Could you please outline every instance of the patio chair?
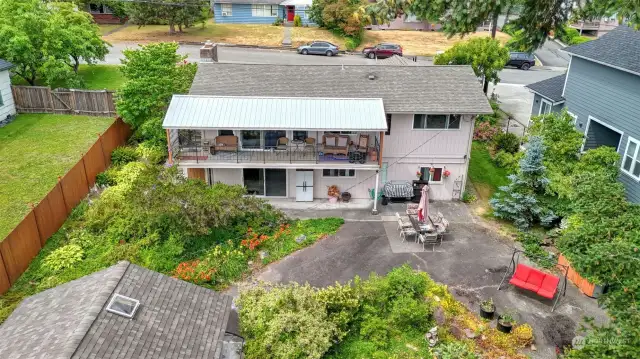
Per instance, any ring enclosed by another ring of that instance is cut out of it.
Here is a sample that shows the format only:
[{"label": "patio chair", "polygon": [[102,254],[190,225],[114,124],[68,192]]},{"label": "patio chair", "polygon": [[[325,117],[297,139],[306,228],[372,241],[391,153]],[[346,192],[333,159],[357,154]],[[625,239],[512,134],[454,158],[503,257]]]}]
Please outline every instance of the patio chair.
[{"label": "patio chair", "polygon": [[280,137],[277,141],[276,148],[278,150],[287,150],[288,142],[289,141],[288,138],[284,137]]},{"label": "patio chair", "polygon": [[314,138],[309,138],[311,137],[304,139],[304,149],[307,150],[315,150],[316,144],[316,139]]},{"label": "patio chair", "polygon": [[362,153],[366,154],[368,150],[369,139],[369,135],[365,134],[360,134],[356,148],[356,151]]},{"label": "patio chair", "polygon": [[417,215],[419,204],[412,203],[408,203],[410,204],[407,204],[407,208],[406,211],[407,215]]},{"label": "patio chair", "polygon": [[[417,236],[418,234],[412,225],[411,227],[402,227],[400,233],[400,237],[402,240],[403,243],[405,241],[407,236]],[[401,222],[400,218],[398,221],[399,223],[399,228],[400,226]]]},{"label": "patio chair", "polygon": [[404,218],[400,216],[398,212],[395,213],[398,223],[398,229],[399,231],[403,228],[413,227],[413,225],[410,220],[409,218]]},{"label": "patio chair", "polygon": [[436,232],[432,233],[418,234],[418,239],[423,245],[423,252],[425,249],[425,244],[433,245],[432,246],[432,251],[435,251],[435,245],[438,244],[438,236]]}]

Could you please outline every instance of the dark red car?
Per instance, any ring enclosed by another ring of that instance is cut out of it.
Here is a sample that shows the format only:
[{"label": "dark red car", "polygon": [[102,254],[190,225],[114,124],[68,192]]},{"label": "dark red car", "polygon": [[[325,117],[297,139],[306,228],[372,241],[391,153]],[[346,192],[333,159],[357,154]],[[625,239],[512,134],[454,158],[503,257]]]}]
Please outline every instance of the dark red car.
[{"label": "dark red car", "polygon": [[402,48],[400,45],[389,43],[382,43],[372,47],[365,47],[362,51],[364,56],[372,59],[377,58],[386,58],[390,57],[394,55],[402,56]]}]

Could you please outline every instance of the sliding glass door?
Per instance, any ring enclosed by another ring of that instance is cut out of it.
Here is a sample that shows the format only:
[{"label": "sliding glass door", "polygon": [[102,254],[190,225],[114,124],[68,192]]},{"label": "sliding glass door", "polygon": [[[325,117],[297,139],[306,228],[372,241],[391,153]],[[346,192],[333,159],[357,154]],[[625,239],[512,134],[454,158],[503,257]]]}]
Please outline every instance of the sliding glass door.
[{"label": "sliding glass door", "polygon": [[243,171],[244,184],[247,189],[247,192],[252,195],[274,197],[285,197],[287,194],[286,188],[287,182],[286,173],[286,169],[265,169],[245,168]]}]

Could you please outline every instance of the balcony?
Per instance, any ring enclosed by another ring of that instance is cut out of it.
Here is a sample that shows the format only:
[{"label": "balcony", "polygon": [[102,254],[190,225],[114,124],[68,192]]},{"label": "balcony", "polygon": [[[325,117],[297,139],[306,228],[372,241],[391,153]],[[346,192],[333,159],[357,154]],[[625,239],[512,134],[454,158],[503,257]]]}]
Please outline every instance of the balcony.
[{"label": "balcony", "polygon": [[261,146],[256,148],[244,149],[237,146],[229,146],[221,147],[206,143],[186,144],[182,145],[177,143],[172,145],[174,159],[184,164],[202,164],[205,168],[208,164],[214,167],[247,167],[252,164],[267,164],[293,168],[302,166],[317,167],[368,167],[375,168],[379,167],[380,151],[380,144],[375,136],[373,143],[366,148],[350,145],[342,149],[328,148],[322,144],[297,143],[270,147]]},{"label": "balcony", "polygon": [[569,26],[575,29],[590,30],[599,30],[601,23],[600,21],[577,21],[579,22],[571,23]]}]

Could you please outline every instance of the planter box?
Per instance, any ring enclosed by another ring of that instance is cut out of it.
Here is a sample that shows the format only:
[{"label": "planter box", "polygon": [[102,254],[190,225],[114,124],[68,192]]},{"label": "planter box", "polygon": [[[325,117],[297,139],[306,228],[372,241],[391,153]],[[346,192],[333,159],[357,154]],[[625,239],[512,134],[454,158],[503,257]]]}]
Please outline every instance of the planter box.
[{"label": "planter box", "polygon": [[[558,264],[561,265],[569,266],[568,270],[567,275],[568,280],[575,284],[579,288],[581,292],[588,296],[593,298],[597,298],[601,295],[603,290],[602,286],[590,283],[589,281],[582,277],[571,266],[568,260],[564,255],[560,254],[558,258]],[[564,271],[564,267],[558,266],[560,270]]]}]

